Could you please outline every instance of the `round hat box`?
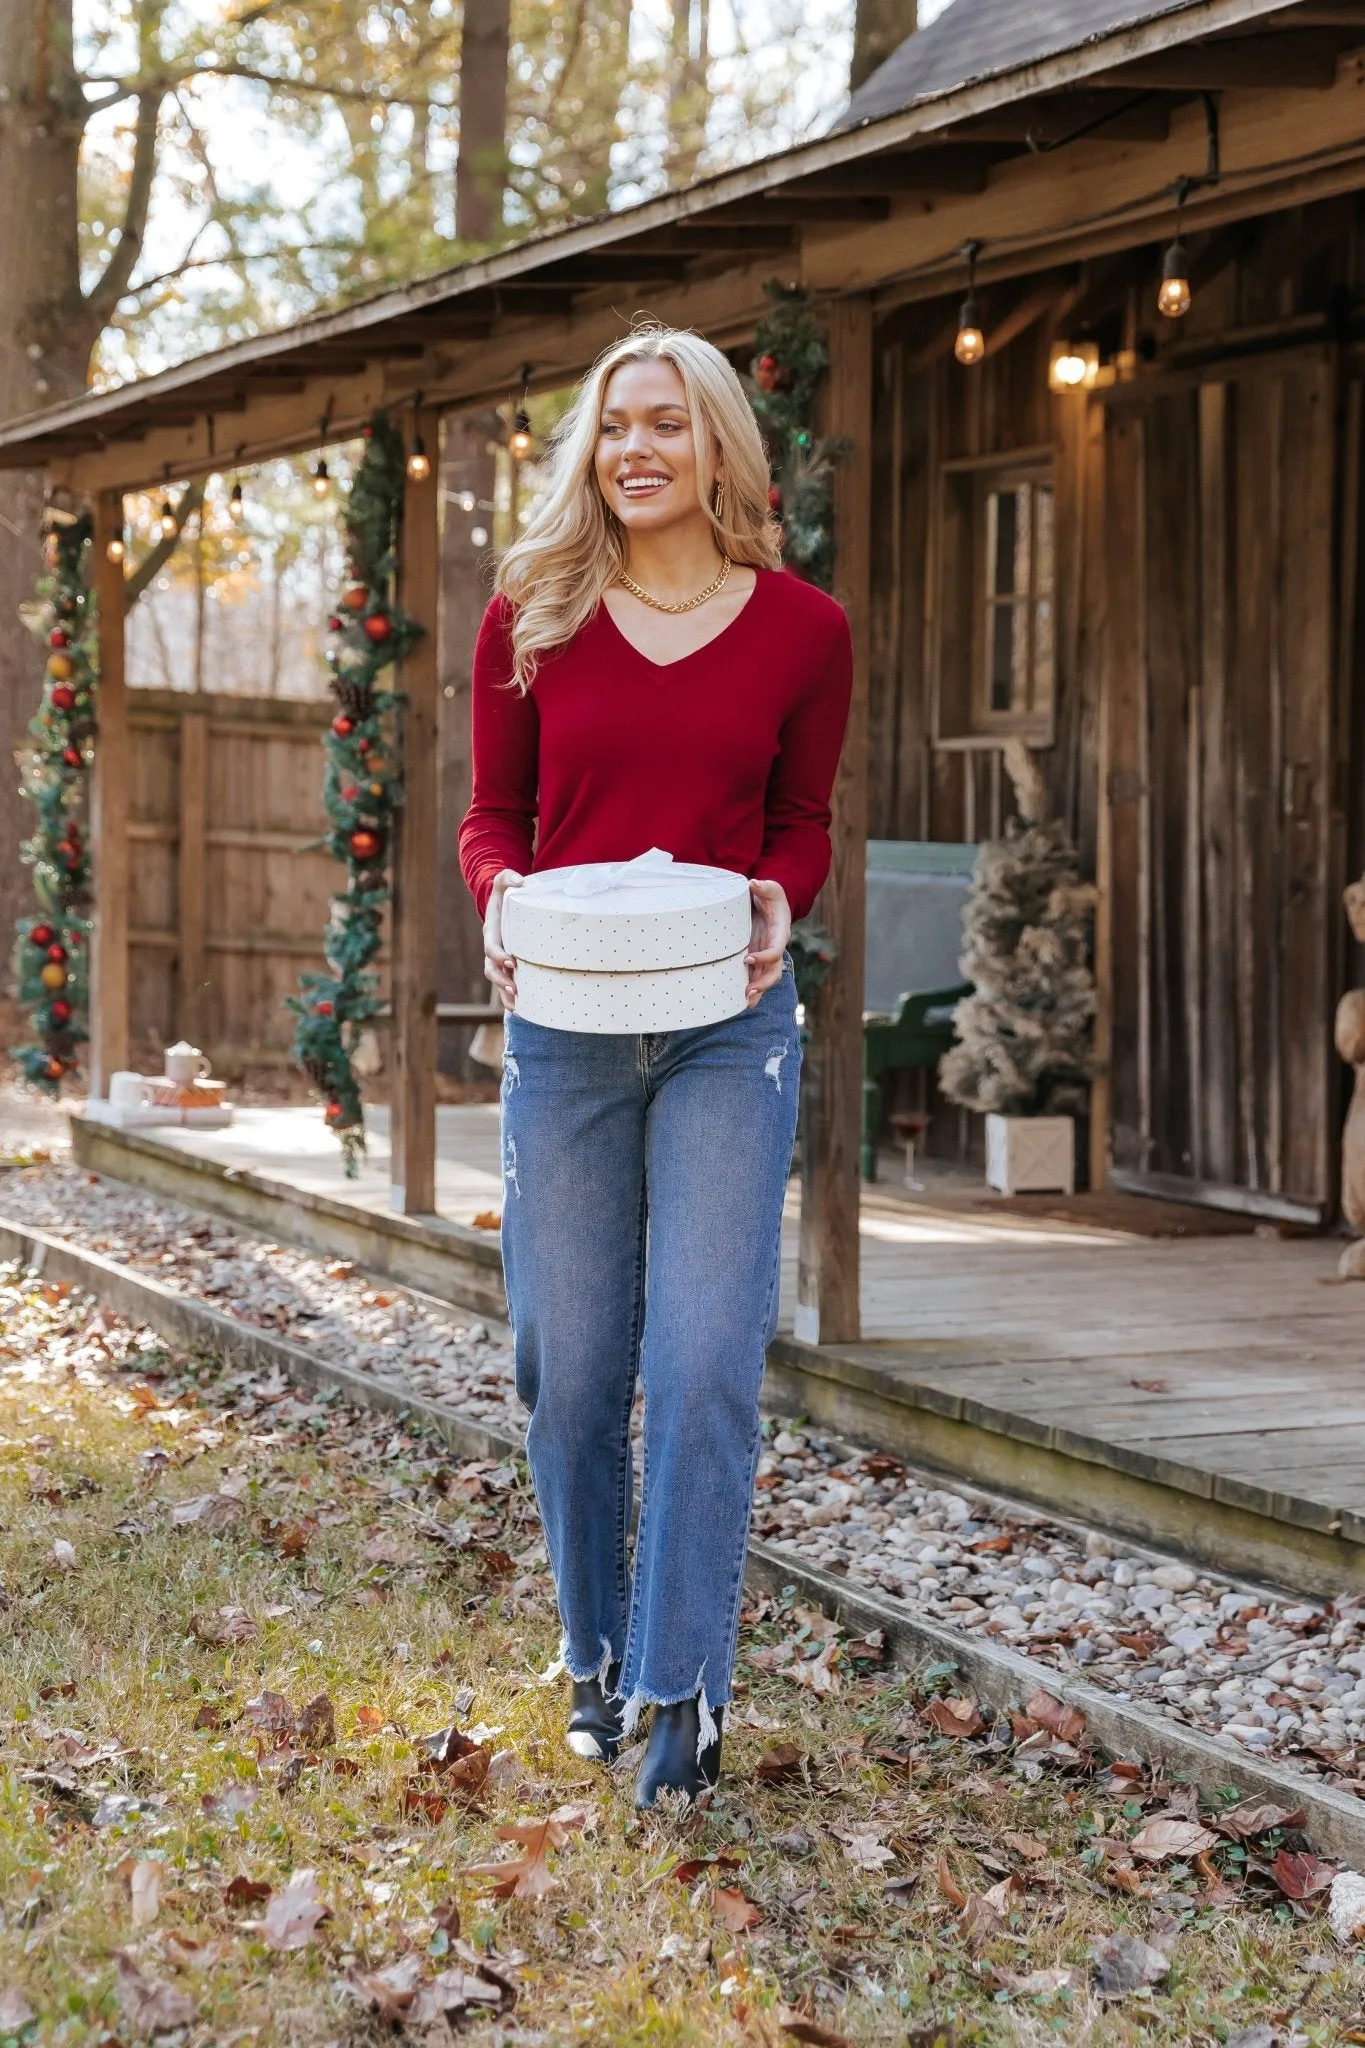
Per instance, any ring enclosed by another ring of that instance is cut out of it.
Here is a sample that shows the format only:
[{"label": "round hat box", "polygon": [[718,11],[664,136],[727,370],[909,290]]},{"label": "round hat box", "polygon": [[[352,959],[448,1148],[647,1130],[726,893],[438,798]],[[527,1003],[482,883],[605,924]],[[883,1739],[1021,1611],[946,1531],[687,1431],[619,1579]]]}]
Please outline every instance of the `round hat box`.
[{"label": "round hat box", "polygon": [[505,895],[502,939],[516,962],[516,1016],[550,1028],[590,1032],[643,1034],[699,1027],[743,1012],[749,975],[744,958],[753,929],[749,883],[744,876],[719,868],[675,861],[666,851],[652,849],[635,860],[538,871]]}]

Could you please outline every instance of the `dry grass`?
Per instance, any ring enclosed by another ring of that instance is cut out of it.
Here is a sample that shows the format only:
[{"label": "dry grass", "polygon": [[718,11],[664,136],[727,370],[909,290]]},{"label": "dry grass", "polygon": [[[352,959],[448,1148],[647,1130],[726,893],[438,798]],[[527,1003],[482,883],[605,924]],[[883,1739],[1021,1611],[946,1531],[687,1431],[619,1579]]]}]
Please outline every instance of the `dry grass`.
[{"label": "dry grass", "polygon": [[[399,1965],[430,1978],[456,1963],[491,2001],[502,1995],[479,1961],[517,1985],[516,2008],[479,2006],[438,2023],[435,2039],[652,2044],[689,2048],[843,2038],[860,2043],[1224,2042],[1261,2025],[1256,2042],[1365,2040],[1359,1982],[1319,1918],[1223,1847],[1202,1867],[1137,1865],[1118,1847],[1168,1795],[1099,1770],[1064,1747],[1030,1764],[1006,1736],[942,1737],[923,1716],[924,1687],[825,1652],[837,1690],[821,1694],[747,1658],[795,1632],[815,1651],[820,1625],[780,1609],[751,1619],[726,1744],[726,1778],[709,1812],[636,1820],[628,1777],[590,1771],[560,1748],[561,1687],[541,1682],[558,1638],[524,1479],[454,1466],[434,1445],[375,1419],[162,1353],[78,1302],[14,1276],[0,1291],[0,1554],[9,1642],[0,1675],[4,1778],[0,1780],[0,2015],[33,2010],[15,2038],[70,2043],[150,2040],[160,1998],[163,2041],[308,2045],[395,2039],[398,2024],[367,2010],[355,1978]],[[527,1851],[497,1829],[560,1814],[562,1844],[541,1861],[554,1883],[538,1896],[490,1897],[492,1879],[462,1869]],[[331,1913],[291,1952],[270,1946],[270,1904],[224,1897],[237,1876],[281,1892],[305,1868]],[[1109,2001],[1096,1995],[1092,1947],[1124,1928],[1172,1958],[1156,1988]],[[336,1742],[263,1730],[263,1694],[334,1703]],[[472,1759],[432,1771],[419,1738],[453,1723],[478,1729]],[[784,1742],[799,1752],[786,1777],[756,1776],[761,1760]],[[1014,1872],[1020,1880],[995,1919],[975,1901]],[[1061,1968],[1073,1973],[1068,1989],[1009,1988]],[[221,1504],[177,1525],[173,1507],[207,1495]],[[679,1860],[729,1857],[679,1881]],[[205,1647],[217,1621],[249,1639]],[[110,1821],[110,1794],[146,1801]]]}]

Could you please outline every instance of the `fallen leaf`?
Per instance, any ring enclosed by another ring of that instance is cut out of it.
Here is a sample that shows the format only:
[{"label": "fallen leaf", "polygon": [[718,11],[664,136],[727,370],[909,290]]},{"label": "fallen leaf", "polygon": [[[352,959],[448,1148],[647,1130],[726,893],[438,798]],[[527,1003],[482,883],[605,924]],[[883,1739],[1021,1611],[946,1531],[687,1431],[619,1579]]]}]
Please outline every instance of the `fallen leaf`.
[{"label": "fallen leaf", "polygon": [[292,1737],[296,1729],[295,1711],[286,1697],[273,1691],[263,1690],[259,1696],[245,1703],[244,1713],[260,1732],[273,1735],[278,1739]]},{"label": "fallen leaf", "polygon": [[515,1997],[514,1986],[489,1965],[480,1962],[478,1974],[456,1966],[442,1972],[429,1984],[420,1986],[409,2012],[409,2025],[416,2029],[435,2027],[443,2018],[462,2012],[471,2006],[495,2006]]},{"label": "fallen leaf", "polygon": [[235,1820],[238,1816],[247,1812],[254,1806],[259,1796],[258,1787],[248,1783],[234,1783],[225,1788],[220,1794],[204,1794],[200,1802],[206,1811],[224,1820]]},{"label": "fallen leaf", "polygon": [[369,1561],[376,1564],[401,1567],[413,1564],[419,1560],[420,1552],[412,1545],[396,1534],[380,1531],[365,1546],[364,1554]]},{"label": "fallen leaf", "polygon": [[1275,1856],[1272,1871],[1276,1883],[1283,1894],[1292,1900],[1302,1900],[1329,1888],[1338,1874],[1337,1866],[1331,1865],[1309,1852],[1293,1852],[1281,1847]]},{"label": "fallen leaf", "polygon": [[169,2032],[192,2025],[198,2016],[198,2007],[194,1999],[169,1984],[146,1977],[124,1951],[115,1951],[113,1956],[116,1972],[116,1995],[119,2006],[130,2026],[138,2032],[155,2034]]},{"label": "fallen leaf", "polygon": [[845,1859],[857,1868],[877,1871],[896,1860],[895,1852],[881,1840],[886,1829],[870,1823],[838,1830]]},{"label": "fallen leaf", "polygon": [[937,1881],[939,1891],[952,1905],[960,1909],[967,1905],[967,1895],[953,1876],[948,1862],[946,1852],[940,1852],[937,1864]]},{"label": "fallen leaf", "polygon": [[11,1986],[0,1991],[0,2032],[18,2032],[32,2021],[35,2015],[23,1993],[17,1987]]},{"label": "fallen leaf", "polygon": [[1164,1379],[1155,1378],[1151,1379],[1133,1378],[1129,1383],[1134,1387],[1145,1392],[1162,1393],[1169,1391],[1168,1382]]},{"label": "fallen leaf", "polygon": [[404,1788],[402,1799],[402,1812],[409,1817],[426,1819],[432,1826],[437,1825],[446,1817],[451,1801],[443,1792],[415,1785],[410,1785]]},{"label": "fallen leaf", "polygon": [[884,1662],[886,1651],[884,1630],[877,1628],[869,1631],[865,1636],[844,1642],[843,1652],[846,1659],[860,1663],[879,1664]]},{"label": "fallen leaf", "polygon": [[207,1617],[192,1613],[190,1620],[190,1631],[203,1647],[218,1647],[243,1644],[256,1638],[259,1631],[254,1620],[241,1607],[226,1607]]},{"label": "fallen leaf", "polygon": [[1086,1722],[1083,1714],[1059,1700],[1042,1688],[1037,1688],[1025,1703],[1025,1715],[1064,1743],[1075,1744],[1085,1734]]},{"label": "fallen leaf", "polygon": [[152,1859],[141,1859],[134,1863],[129,1878],[132,1926],[139,1928],[152,1924],[158,1916],[163,1868],[159,1861]]},{"label": "fallen leaf", "polygon": [[65,1679],[47,1684],[39,1688],[39,1698],[45,1702],[56,1697],[74,1697],[77,1692],[77,1682],[73,1679]]},{"label": "fallen leaf", "polygon": [[423,1978],[423,1959],[418,1953],[409,1953],[396,1963],[376,1972],[364,1972],[352,1968],[349,1978],[369,2007],[383,2018],[400,2023],[407,2017]]},{"label": "fallen leaf", "polygon": [[1023,1976],[1001,1965],[992,1965],[991,1978],[997,1988],[1022,1996],[1053,1996],[1059,1992],[1079,1988],[1076,1972],[1066,1968],[1040,1969]]},{"label": "fallen leaf", "polygon": [[819,1696],[835,1693],[840,1690],[842,1681],[836,1666],[843,1652],[837,1639],[832,1636],[824,1642],[815,1659],[797,1658],[781,1667],[786,1676]]},{"label": "fallen leaf", "polygon": [[739,1868],[742,1861],[741,1857],[722,1852],[715,1855],[693,1857],[682,1860],[665,1875],[683,1884],[690,1884],[701,1872],[718,1867]]},{"label": "fallen leaf", "polygon": [[299,1740],[310,1748],[324,1748],[332,1746],[335,1741],[335,1711],[333,1703],[327,1695],[319,1694],[301,1709],[297,1718],[297,1735]]},{"label": "fallen leaf", "polygon": [[500,1229],[502,1221],[501,1212],[490,1210],[476,1212],[472,1220],[473,1228],[487,1230],[495,1230]]},{"label": "fallen leaf", "polygon": [[215,1967],[228,1952],[228,1942],[220,1940],[203,1941],[182,1931],[162,1934],[159,1946],[165,1959],[182,1968],[203,1969]]},{"label": "fallen leaf", "polygon": [[1106,1996],[1117,1997],[1156,1983],[1168,1974],[1170,1965],[1168,1956],[1137,1937],[1117,1930],[1095,1946],[1093,1950],[1101,1992]]},{"label": "fallen leaf", "polygon": [[926,1717],[940,1733],[947,1736],[965,1738],[979,1733],[985,1725],[974,1698],[968,1697],[934,1698],[925,1709]]},{"label": "fallen leaf", "polygon": [[1176,1858],[1187,1859],[1218,1845],[1218,1836],[1197,1821],[1161,1816],[1148,1820],[1127,1846],[1133,1855],[1146,1862],[1156,1863]]},{"label": "fallen leaf", "polygon": [[738,1889],[712,1886],[711,1900],[714,1917],[731,1933],[738,1934],[745,1932],[762,1918],[761,1909]]},{"label": "fallen leaf", "polygon": [[1279,1828],[1302,1828],[1307,1820],[1304,1809],[1290,1809],[1265,1801],[1254,1799],[1241,1802],[1222,1811],[1216,1818],[1217,1828],[1243,1840],[1253,1839]]},{"label": "fallen leaf", "polygon": [[221,1708],[215,1703],[206,1703],[199,1708],[191,1725],[195,1731],[217,1731],[222,1725]]},{"label": "fallen leaf", "polygon": [[269,1899],[273,1888],[268,1882],[252,1879],[240,1874],[233,1878],[225,1888],[223,1895],[226,1903],[235,1907],[244,1907],[259,1904]]},{"label": "fallen leaf", "polygon": [[764,1782],[775,1783],[784,1781],[800,1774],[802,1759],[802,1750],[795,1744],[787,1741],[767,1746],[755,1767],[755,1777]]},{"label": "fallen leaf", "polygon": [[287,1527],[278,1539],[278,1547],[281,1554],[290,1557],[300,1557],[306,1554],[314,1536],[318,1533],[319,1525],[316,1519],[306,1515]]},{"label": "fallen leaf", "polygon": [[498,1897],[540,1897],[552,1888],[554,1881],[548,1866],[549,1850],[566,1846],[569,1826],[582,1826],[582,1819],[573,1820],[568,1817],[582,1810],[560,1809],[563,1819],[553,1815],[546,1821],[506,1825],[498,1829],[499,1839],[519,1842],[525,1851],[521,1857],[501,1862],[491,1862],[466,1867],[456,1874],[468,1876],[490,1876],[496,1880],[491,1895]]},{"label": "fallen leaf", "polygon": [[1004,1919],[1017,1903],[1021,1888],[1017,1879],[1011,1874],[992,1887],[983,1895],[986,1903]]},{"label": "fallen leaf", "polygon": [[312,1941],[319,1923],[330,1915],[330,1909],[318,1895],[316,1872],[304,1870],[295,1873],[286,1887],[272,1895],[266,1907],[262,1931],[266,1944],[279,1953],[302,1948]]},{"label": "fallen leaf", "polygon": [[790,2038],[802,2043],[812,2044],[812,2048],[854,2048],[850,2038],[803,2014],[779,2007],[777,2017],[781,2031]]},{"label": "fallen leaf", "polygon": [[371,1705],[361,1705],[356,1711],[356,1720],[359,1727],[372,1730],[382,1729],[384,1723],[384,1717],[381,1711]]},{"label": "fallen leaf", "polygon": [[1004,1930],[1000,1914],[984,1895],[973,1895],[967,1899],[958,1924],[959,1931],[972,1945],[979,1945],[994,1938]]},{"label": "fallen leaf", "polygon": [[200,1526],[209,1534],[221,1533],[241,1520],[245,1512],[243,1503],[233,1495],[221,1491],[214,1494],[194,1497],[173,1505],[171,1512],[172,1527]]},{"label": "fallen leaf", "polygon": [[1016,1854],[1028,1861],[1037,1861],[1045,1859],[1049,1853],[1046,1845],[1030,1835],[1007,1831],[1001,1837],[1004,1844]]}]

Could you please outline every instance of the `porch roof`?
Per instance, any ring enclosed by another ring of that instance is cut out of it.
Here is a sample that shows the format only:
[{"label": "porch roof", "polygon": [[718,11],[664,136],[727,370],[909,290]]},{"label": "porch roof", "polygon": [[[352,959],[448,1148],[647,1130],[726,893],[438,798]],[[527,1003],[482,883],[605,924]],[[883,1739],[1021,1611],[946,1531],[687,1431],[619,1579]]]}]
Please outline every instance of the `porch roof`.
[{"label": "porch roof", "polygon": [[[0,468],[38,467],[87,489],[133,488],[312,446],[351,433],[379,405],[466,405],[506,398],[523,361],[546,386],[574,375],[637,308],[724,338],[750,332],[767,278],[799,279],[817,292],[866,290],[909,278],[899,296],[927,298],[957,285],[963,239],[987,237],[983,274],[1015,275],[1068,252],[1087,253],[1071,222],[1121,216],[1135,245],[1168,213],[1171,176],[1201,167],[1202,119],[1190,101],[1208,90],[1253,103],[1304,90],[1328,100],[1342,54],[1365,43],[1365,0],[1182,0],[1134,18],[1134,0],[1048,0],[1022,11],[1013,0],[961,0],[889,60],[849,109],[855,120],[821,139],[616,213],[595,217],[361,302],[190,360],[162,373],[57,405],[0,427]],[[1124,150],[1126,165],[1142,164],[1138,198],[1093,215],[1094,144]],[[1048,163],[1083,175],[1068,206],[1043,207],[1036,229],[1020,227],[1019,188],[1041,189]],[[1353,181],[1364,179],[1365,136],[1353,111],[1337,121],[1356,124],[1338,147],[1354,153]],[[1254,209],[1243,185],[1240,202],[1225,196],[1223,214]],[[1013,230],[991,241],[1002,204]],[[875,113],[856,120],[876,87]]]}]

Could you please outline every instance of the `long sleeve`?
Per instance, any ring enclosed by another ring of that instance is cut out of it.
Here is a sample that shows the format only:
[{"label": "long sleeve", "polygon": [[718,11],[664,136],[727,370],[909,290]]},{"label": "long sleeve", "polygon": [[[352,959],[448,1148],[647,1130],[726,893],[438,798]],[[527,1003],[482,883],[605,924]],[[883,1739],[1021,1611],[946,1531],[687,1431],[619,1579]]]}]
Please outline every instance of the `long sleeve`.
[{"label": "long sleeve", "polygon": [[781,883],[795,919],[807,916],[827,876],[830,863],[830,799],[842,747],[852,688],[852,641],[846,617],[839,612],[824,667],[781,727],[778,754],[768,777],[762,850],[754,875]]},{"label": "long sleeve", "polygon": [[529,872],[535,843],[539,776],[539,713],[531,692],[522,692],[512,683],[511,609],[500,596],[488,606],[479,632],[472,669],[472,800],[459,829],[459,851],[462,872],[482,918],[496,874],[506,868]]}]

